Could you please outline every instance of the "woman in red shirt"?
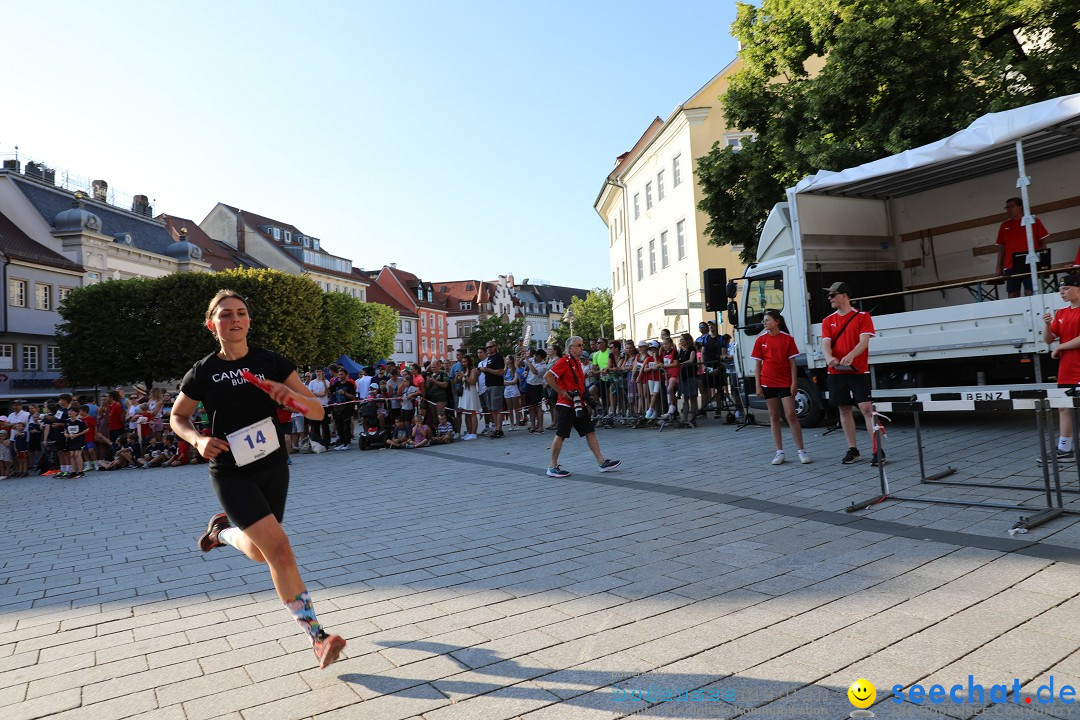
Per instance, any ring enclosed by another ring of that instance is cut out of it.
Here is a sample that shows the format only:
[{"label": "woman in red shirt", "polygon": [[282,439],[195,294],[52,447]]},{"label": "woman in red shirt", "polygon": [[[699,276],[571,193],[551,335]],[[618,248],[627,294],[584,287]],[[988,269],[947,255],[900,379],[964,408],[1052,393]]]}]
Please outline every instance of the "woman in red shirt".
[{"label": "woman in red shirt", "polygon": [[800,462],[805,464],[812,461],[804,450],[802,433],[795,406],[794,396],[797,391],[797,375],[795,359],[799,353],[793,338],[788,334],[786,324],[778,310],[765,310],[763,321],[765,331],[757,338],[751,355],[756,361],[756,395],[766,399],[770,417],[770,425],[776,452],[771,464],[778,465],[785,462],[780,423],[780,408],[782,404],[797,449]]}]

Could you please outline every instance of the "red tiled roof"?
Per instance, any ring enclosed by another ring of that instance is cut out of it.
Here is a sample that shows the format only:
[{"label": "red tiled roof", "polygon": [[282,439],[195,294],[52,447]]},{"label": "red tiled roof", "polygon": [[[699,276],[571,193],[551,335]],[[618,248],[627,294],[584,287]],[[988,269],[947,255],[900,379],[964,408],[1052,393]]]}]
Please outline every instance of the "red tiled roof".
[{"label": "red tiled roof", "polygon": [[413,310],[406,307],[383,289],[377,283],[371,283],[366,291],[367,302],[375,302],[386,305],[397,311],[401,315],[418,318],[417,313]]},{"label": "red tiled roof", "polygon": [[384,266],[383,270],[393,276],[409,294],[411,299],[416,306],[427,309],[446,311],[448,309],[444,301],[440,301],[433,283],[424,283],[424,284],[433,286],[432,302],[421,300],[416,297],[416,288],[422,281],[415,275],[407,271],[397,268],[389,266]]},{"label": "red tiled roof", "polygon": [[220,271],[242,267],[250,267],[261,268],[266,267],[261,263],[226,243],[215,240],[205,233],[198,224],[189,219],[160,214],[156,219],[163,221],[168,232],[175,241],[179,239],[179,229],[186,228],[187,240],[201,249],[203,253],[203,260],[208,263],[213,271]]}]

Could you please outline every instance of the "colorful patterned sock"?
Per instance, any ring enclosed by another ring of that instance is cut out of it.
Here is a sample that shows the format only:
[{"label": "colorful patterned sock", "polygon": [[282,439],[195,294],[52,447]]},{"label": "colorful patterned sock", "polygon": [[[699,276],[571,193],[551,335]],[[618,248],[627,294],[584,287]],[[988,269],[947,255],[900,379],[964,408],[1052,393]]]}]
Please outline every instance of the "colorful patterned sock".
[{"label": "colorful patterned sock", "polygon": [[298,595],[292,600],[283,602],[296,621],[309,636],[313,642],[325,635],[314,611],[309,593],[305,590]]}]

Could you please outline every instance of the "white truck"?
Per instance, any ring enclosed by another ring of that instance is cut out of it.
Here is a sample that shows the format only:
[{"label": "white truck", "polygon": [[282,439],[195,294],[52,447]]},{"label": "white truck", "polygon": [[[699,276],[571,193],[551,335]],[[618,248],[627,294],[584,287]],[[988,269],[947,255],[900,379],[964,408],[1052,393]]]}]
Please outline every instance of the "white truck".
[{"label": "white truck", "polygon": [[[752,398],[754,362],[749,357],[765,308],[780,309],[801,351],[798,407],[806,425],[818,424],[824,415],[825,363],[821,348],[821,320],[832,312],[823,289],[840,279],[853,287],[855,307],[871,312],[876,330],[869,354],[875,400],[906,400],[917,394],[960,393],[960,399],[1008,399],[1008,390],[1054,387],[1056,367],[1042,338],[1042,314],[1062,306],[1056,283],[1075,264],[1080,234],[1080,98],[1077,94],[982,117],[969,127],[941,141],[840,172],[819,172],[787,190],[787,202],[774,206],[759,239],[756,261],[745,270],[739,289],[729,284],[729,320],[735,327],[737,366]],[[1023,271],[1037,276],[1034,296],[1009,299],[997,274],[998,249],[995,243],[999,226],[1005,220],[1004,201],[1011,196],[1023,197],[1026,218],[1036,214],[1051,234],[1045,239],[1050,258],[1028,251]]]}]

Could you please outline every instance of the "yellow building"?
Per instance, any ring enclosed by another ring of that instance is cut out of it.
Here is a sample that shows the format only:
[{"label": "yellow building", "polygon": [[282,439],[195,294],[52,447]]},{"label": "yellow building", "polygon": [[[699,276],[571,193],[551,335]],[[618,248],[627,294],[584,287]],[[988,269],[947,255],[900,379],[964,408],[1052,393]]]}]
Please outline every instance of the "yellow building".
[{"label": "yellow building", "polygon": [[751,134],[728,129],[719,102],[732,76],[743,64],[737,58],[682,104],[664,121],[657,116],[631,150],[618,157],[593,206],[608,227],[615,336],[639,340],[657,338],[664,327],[675,333],[688,331],[696,336],[698,321],[716,317],[704,310],[703,271],[709,268],[726,268],[729,277],[741,275],[743,268],[735,248],[710,245],[704,231],[709,218],[696,207],[703,197],[695,175],[696,160],[709,152],[716,141],[737,147]]}]

